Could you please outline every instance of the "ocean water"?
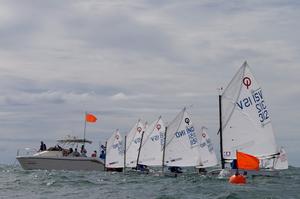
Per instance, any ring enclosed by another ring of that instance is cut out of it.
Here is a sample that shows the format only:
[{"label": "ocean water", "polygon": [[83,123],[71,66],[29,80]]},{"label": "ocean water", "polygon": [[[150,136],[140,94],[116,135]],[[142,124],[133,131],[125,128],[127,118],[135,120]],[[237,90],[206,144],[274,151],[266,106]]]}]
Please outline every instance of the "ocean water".
[{"label": "ocean water", "polygon": [[32,171],[26,171],[18,166],[0,165],[0,198],[47,198],[51,199],[66,198],[80,198],[84,199],[91,198],[110,198],[108,199],[120,198],[153,199],[151,198],[161,199],[194,198],[200,199],[203,198],[229,198],[235,199],[240,198],[249,198],[253,199],[258,198],[300,198],[300,168],[291,167],[276,177],[255,177],[247,179],[248,183],[245,185],[233,185],[229,184],[227,179],[220,179],[213,177],[200,176],[192,173],[181,175],[177,177],[171,177],[132,173],[122,173],[70,171],[46,171],[42,170]]}]

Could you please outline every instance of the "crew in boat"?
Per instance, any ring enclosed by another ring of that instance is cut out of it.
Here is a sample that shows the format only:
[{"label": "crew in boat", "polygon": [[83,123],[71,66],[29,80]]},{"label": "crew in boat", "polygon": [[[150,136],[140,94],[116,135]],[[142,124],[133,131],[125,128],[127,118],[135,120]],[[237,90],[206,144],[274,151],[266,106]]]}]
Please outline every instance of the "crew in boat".
[{"label": "crew in boat", "polygon": [[64,149],[59,145],[58,144],[53,148],[58,151],[62,151]]},{"label": "crew in boat", "polygon": [[103,145],[100,146],[101,150],[106,151],[106,147]]},{"label": "crew in boat", "polygon": [[43,141],[41,141],[40,150],[38,151],[43,151],[47,150],[46,145]]},{"label": "crew in boat", "polygon": [[50,147],[46,150],[51,151],[63,151],[63,150],[62,146],[61,148],[58,144],[53,147]]},{"label": "crew in boat", "polygon": [[73,155],[73,149],[71,148],[69,148],[68,155]]},{"label": "crew in boat", "polygon": [[79,157],[80,155],[80,154],[77,150],[77,148],[75,148],[75,150],[72,154],[73,157]]},{"label": "crew in boat", "polygon": [[149,171],[149,169],[147,165],[139,164],[137,164],[136,170],[137,170],[148,173]]},{"label": "crew in boat", "polygon": [[198,171],[199,174],[202,175],[206,175],[207,174],[207,170],[204,168],[199,168]]},{"label": "crew in boat", "polygon": [[105,159],[106,155],[104,150],[102,150],[100,156],[99,155],[100,159],[106,160]]},{"label": "crew in boat", "polygon": [[97,157],[97,151],[95,150],[91,155],[91,157]]},{"label": "crew in boat", "polygon": [[231,168],[232,169],[237,169],[237,160],[235,159],[234,158],[230,164]]},{"label": "crew in boat", "polygon": [[170,171],[170,172],[178,174],[176,173],[182,173],[182,168],[180,167],[174,166],[172,166],[168,168]]},{"label": "crew in boat", "polygon": [[86,153],[87,155],[87,150],[85,148],[83,144],[81,147],[81,151],[80,152],[82,157],[87,157],[87,156]]}]

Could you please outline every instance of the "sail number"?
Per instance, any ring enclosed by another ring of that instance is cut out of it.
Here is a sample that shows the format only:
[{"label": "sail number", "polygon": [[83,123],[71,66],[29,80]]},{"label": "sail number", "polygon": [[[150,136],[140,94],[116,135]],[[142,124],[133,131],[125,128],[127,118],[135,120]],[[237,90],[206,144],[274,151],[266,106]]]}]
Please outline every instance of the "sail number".
[{"label": "sail number", "polygon": [[203,141],[200,145],[201,148],[204,148],[206,145],[208,147],[208,151],[211,153],[213,153],[213,146],[212,142],[210,138],[206,138],[205,137],[204,142]]},{"label": "sail number", "polygon": [[155,135],[151,137],[150,138],[152,142],[158,142],[158,140],[161,146],[161,149],[163,149],[164,141],[164,133],[163,132],[159,132],[159,134],[157,135]]},{"label": "sail number", "polygon": [[117,142],[117,143],[112,145],[113,150],[114,149],[117,149],[120,154],[123,153],[122,144],[122,142],[121,141]]},{"label": "sail number", "polygon": [[186,135],[188,135],[189,141],[190,141],[190,145],[193,146],[198,144],[198,139],[197,139],[195,131],[193,126],[187,126],[185,130],[182,130],[175,133],[176,138],[180,138]]},{"label": "sail number", "polygon": [[263,99],[260,103],[256,104],[256,108],[257,108],[260,120],[261,124],[262,123],[268,119],[269,119],[269,115],[267,109],[267,108],[264,103],[264,101]]},{"label": "sail number", "polygon": [[163,132],[159,132],[159,134],[157,135],[153,135],[155,136],[150,137],[151,141],[155,142],[160,141],[161,145],[163,145],[164,139],[164,133]]},{"label": "sail number", "polygon": [[242,110],[243,110],[249,107],[255,107],[258,115],[259,121],[263,124],[265,124],[270,119],[268,111],[263,98],[262,91],[261,89],[256,89],[258,90],[252,91],[252,95],[245,98],[241,100],[236,103],[238,107]]},{"label": "sail number", "polygon": [[139,137],[135,139],[132,141],[136,144],[139,144],[141,141],[141,137]]}]

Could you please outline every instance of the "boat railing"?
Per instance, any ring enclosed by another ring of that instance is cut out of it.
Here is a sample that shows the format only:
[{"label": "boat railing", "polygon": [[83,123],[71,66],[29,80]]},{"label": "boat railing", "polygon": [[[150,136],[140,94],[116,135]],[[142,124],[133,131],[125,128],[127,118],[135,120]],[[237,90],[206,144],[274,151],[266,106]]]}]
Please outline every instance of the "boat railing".
[{"label": "boat railing", "polygon": [[23,149],[18,149],[17,152],[17,156],[31,156],[36,153],[38,152],[38,150],[34,148],[21,148]]}]

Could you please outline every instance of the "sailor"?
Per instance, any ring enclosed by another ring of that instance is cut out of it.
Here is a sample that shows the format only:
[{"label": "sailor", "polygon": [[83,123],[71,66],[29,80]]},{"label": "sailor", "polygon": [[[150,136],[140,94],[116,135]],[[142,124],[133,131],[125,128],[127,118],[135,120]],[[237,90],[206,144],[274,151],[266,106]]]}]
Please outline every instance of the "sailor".
[{"label": "sailor", "polygon": [[59,145],[57,144],[56,146],[60,152],[61,151],[64,149]]},{"label": "sailor", "polygon": [[105,160],[105,157],[106,155],[104,150],[101,150],[101,153],[99,157],[101,157],[99,158]]},{"label": "sailor", "polygon": [[106,148],[104,145],[102,145],[100,146],[101,150],[104,150],[105,152]]},{"label": "sailor", "polygon": [[235,159],[234,158],[230,164],[231,168],[232,169],[237,169],[237,160]]},{"label": "sailor", "polygon": [[198,171],[199,174],[203,175],[207,174],[207,170],[204,168],[199,168]]},{"label": "sailor", "polygon": [[68,154],[71,155],[73,155],[73,148],[69,148]]},{"label": "sailor", "polygon": [[137,170],[148,173],[149,171],[149,169],[147,165],[139,164],[137,164],[136,170]]},{"label": "sailor", "polygon": [[97,151],[95,150],[91,155],[91,157],[97,157]]},{"label": "sailor", "polygon": [[79,157],[80,155],[80,154],[77,150],[77,148],[75,148],[75,151],[71,154],[75,157]]},{"label": "sailor", "polygon": [[172,173],[176,173],[177,174],[178,173],[182,173],[182,168],[181,167],[173,166],[168,168]]},{"label": "sailor", "polygon": [[40,151],[44,151],[47,150],[46,145],[42,142],[44,141],[41,141],[40,150]]},{"label": "sailor", "polygon": [[83,144],[81,147],[81,152],[80,150],[81,156],[86,157],[87,157],[86,152],[87,154],[87,151],[84,146]]}]

